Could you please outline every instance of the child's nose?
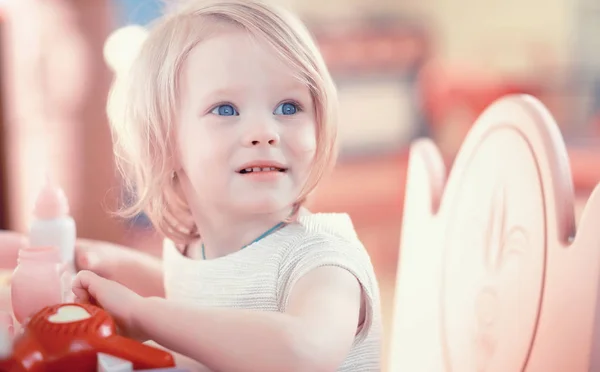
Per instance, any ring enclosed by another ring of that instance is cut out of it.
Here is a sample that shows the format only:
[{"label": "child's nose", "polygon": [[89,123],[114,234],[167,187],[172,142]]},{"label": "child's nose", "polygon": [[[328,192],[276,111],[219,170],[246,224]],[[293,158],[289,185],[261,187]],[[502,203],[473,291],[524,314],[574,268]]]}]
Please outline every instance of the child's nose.
[{"label": "child's nose", "polygon": [[280,137],[274,126],[267,124],[262,125],[256,125],[249,129],[244,139],[244,145],[249,147],[258,146],[275,146],[279,145],[280,141]]}]

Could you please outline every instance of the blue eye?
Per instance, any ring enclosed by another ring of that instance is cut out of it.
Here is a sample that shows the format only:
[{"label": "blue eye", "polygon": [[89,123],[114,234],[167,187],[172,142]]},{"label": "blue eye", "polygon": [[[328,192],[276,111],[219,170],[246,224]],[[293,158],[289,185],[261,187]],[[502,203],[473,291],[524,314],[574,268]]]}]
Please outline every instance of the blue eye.
[{"label": "blue eye", "polygon": [[217,106],[210,112],[213,114],[221,116],[238,116],[239,114],[235,108],[232,105],[228,104],[224,104]]},{"label": "blue eye", "polygon": [[299,110],[299,108],[297,104],[289,102],[286,102],[281,104],[275,109],[274,114],[277,115],[292,115],[296,114]]}]

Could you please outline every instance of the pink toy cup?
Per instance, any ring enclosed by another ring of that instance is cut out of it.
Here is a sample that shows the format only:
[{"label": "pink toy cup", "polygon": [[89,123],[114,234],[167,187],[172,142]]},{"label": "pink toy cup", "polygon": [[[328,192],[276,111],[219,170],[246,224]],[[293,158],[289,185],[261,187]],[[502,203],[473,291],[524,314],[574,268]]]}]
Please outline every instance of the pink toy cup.
[{"label": "pink toy cup", "polygon": [[0,328],[6,330],[9,337],[12,338],[14,335],[14,327],[13,316],[8,312],[4,311],[0,311]]},{"label": "pink toy cup", "polygon": [[0,269],[7,269],[12,270],[16,267],[17,263],[18,252],[22,249],[27,247],[28,243],[27,238],[20,234],[15,232],[9,231],[4,231],[0,230]]},{"label": "pink toy cup", "polygon": [[17,267],[13,274],[11,282],[11,298],[13,313],[17,321],[21,323],[30,316],[47,306],[61,304],[71,289],[70,275],[60,260],[60,253],[57,247],[37,247],[20,250]]},{"label": "pink toy cup", "polygon": [[0,230],[0,311],[11,311],[10,291],[9,282],[13,271],[17,265],[18,252],[22,249],[27,248],[28,244],[28,239],[22,234],[10,231]]}]

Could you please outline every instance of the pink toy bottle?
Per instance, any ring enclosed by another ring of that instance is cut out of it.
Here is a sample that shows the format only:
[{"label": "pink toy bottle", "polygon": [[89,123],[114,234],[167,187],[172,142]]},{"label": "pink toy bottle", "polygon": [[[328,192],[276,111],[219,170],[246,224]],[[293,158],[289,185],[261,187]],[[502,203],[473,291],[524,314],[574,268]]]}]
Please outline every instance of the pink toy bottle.
[{"label": "pink toy bottle", "polygon": [[47,177],[46,183],[39,194],[37,198],[34,210],[33,220],[30,226],[29,237],[31,247],[58,247],[61,261],[71,270],[73,270],[74,254],[76,238],[76,227],[75,222],[69,214],[69,206],[68,201],[62,189],[52,184]]},{"label": "pink toy bottle", "polygon": [[61,261],[58,248],[52,247],[34,247],[20,250],[17,267],[13,274],[11,284],[11,295],[12,309],[16,320],[21,323],[30,316],[47,306],[55,305],[64,302],[71,291],[71,276],[65,266]]}]

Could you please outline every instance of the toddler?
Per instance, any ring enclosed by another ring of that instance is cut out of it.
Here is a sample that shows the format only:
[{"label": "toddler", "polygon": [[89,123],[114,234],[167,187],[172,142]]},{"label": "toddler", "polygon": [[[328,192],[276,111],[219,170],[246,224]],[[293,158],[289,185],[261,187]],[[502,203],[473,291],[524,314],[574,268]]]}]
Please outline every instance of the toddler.
[{"label": "toddler", "polygon": [[139,254],[103,247],[106,263],[97,265],[99,252],[80,250],[78,260],[81,269],[72,287],[78,301],[97,303],[112,314],[127,335],[143,340],[151,340],[214,371],[380,371],[381,333],[379,291],[370,258],[357,236],[350,218],[344,214],[312,214],[303,208],[303,202],[334,163],[336,154],[337,100],[335,87],[310,33],[296,17],[278,7],[254,0],[189,1],[168,12],[152,29],[129,73],[115,84],[108,109],[115,142],[116,157],[126,181],[135,191],[136,201],[122,213],[129,217],[145,212],[165,239],[162,264]]}]

